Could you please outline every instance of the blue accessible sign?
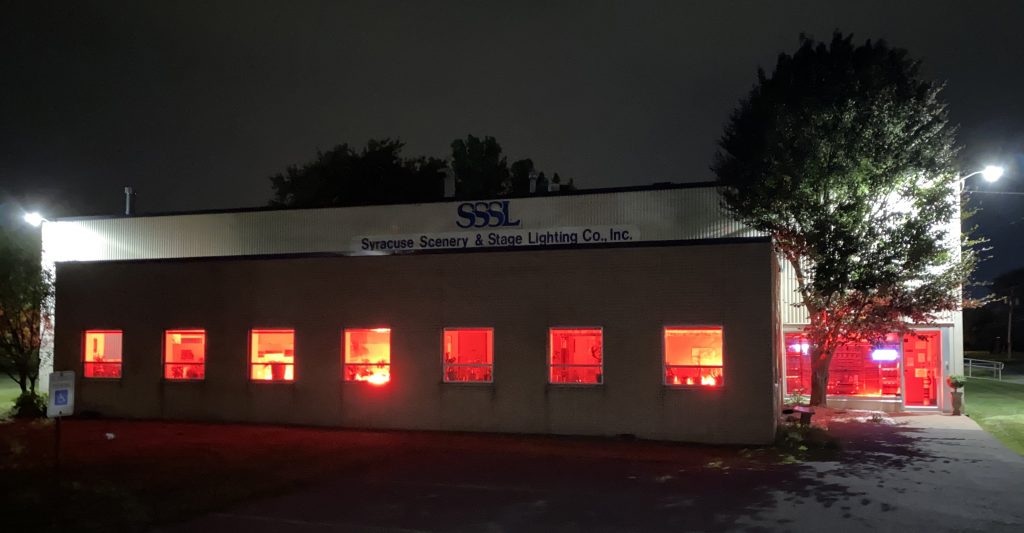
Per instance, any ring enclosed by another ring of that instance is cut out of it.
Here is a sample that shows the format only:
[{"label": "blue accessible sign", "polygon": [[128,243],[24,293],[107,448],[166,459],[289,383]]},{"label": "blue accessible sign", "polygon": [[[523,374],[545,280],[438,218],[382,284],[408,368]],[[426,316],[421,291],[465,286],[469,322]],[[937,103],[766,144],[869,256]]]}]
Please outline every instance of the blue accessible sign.
[{"label": "blue accessible sign", "polygon": [[49,383],[49,396],[47,410],[47,416],[52,418],[72,415],[74,411],[74,397],[75,375],[73,371],[61,371],[51,373]]}]

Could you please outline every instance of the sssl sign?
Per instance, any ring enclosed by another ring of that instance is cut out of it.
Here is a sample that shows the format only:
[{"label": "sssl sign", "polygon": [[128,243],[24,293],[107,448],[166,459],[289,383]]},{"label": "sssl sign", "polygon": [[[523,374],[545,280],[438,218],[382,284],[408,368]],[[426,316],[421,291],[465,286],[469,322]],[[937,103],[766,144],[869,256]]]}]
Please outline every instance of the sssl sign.
[{"label": "sssl sign", "polygon": [[513,220],[510,211],[510,200],[502,201],[476,202],[467,202],[460,204],[457,208],[458,219],[455,224],[462,229],[477,228],[517,227],[521,225],[521,220]]}]

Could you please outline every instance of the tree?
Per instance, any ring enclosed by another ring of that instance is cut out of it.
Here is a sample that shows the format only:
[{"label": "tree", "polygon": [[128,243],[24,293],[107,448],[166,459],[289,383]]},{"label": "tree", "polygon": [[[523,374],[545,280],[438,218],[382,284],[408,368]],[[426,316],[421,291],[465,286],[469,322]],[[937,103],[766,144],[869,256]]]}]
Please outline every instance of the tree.
[{"label": "tree", "polygon": [[341,144],[326,152],[318,152],[314,160],[302,166],[289,166],[285,172],[270,177],[274,193],[271,205],[286,207],[326,207],[426,201],[442,198],[446,164],[440,159],[423,157],[407,159],[402,157],[403,142],[396,139],[368,140],[364,147],[358,151],[346,144]]},{"label": "tree", "polygon": [[[443,160],[432,157],[404,158],[402,154],[404,143],[396,139],[370,139],[361,150],[342,143],[325,152],[318,151],[315,158],[307,164],[290,166],[283,172],[270,177],[274,195],[269,205],[279,207],[324,207],[423,202],[444,199],[444,181],[449,165]],[[455,179],[456,197],[469,200],[530,194],[530,181],[535,173],[534,162],[528,158],[515,161],[510,168],[496,139],[488,136],[480,138],[468,134],[467,139],[456,139],[451,144],[450,167]],[[546,177],[542,185],[539,179],[536,194],[548,194]],[[562,184],[562,190],[576,190],[571,179],[568,184]]]},{"label": "tree", "polygon": [[41,334],[41,324],[51,321],[50,311],[53,294],[52,275],[42,268],[38,250],[25,245],[13,236],[5,232],[0,232],[0,370],[19,385],[23,396],[35,397],[39,373]]},{"label": "tree", "polygon": [[466,139],[456,139],[451,144],[451,168],[455,178],[456,197],[467,199],[474,199],[505,196],[511,190],[510,176],[507,160],[502,154],[502,149],[494,137],[486,136],[482,139],[469,134]]},{"label": "tree", "polygon": [[1007,358],[1012,359],[1014,343],[1013,338],[1014,311],[1020,304],[1024,291],[1024,268],[1018,268],[997,276],[992,282],[992,294],[994,300],[1002,302],[1006,307],[1007,314],[1005,326]]},{"label": "tree", "polygon": [[540,172],[536,179],[535,194],[540,195],[545,195],[549,193],[549,182],[544,172]]},{"label": "tree", "polygon": [[830,364],[837,348],[860,339],[878,342],[889,332],[908,332],[908,324],[933,322],[940,313],[960,308],[963,286],[976,264],[976,254],[953,229],[958,212],[955,130],[948,122],[945,104],[939,98],[941,86],[919,78],[919,62],[881,41],[854,45],[851,37],[836,33],[827,45],[803,36],[794,55],[781,54],[770,77],[759,69],[757,83],[728,119],[712,168],[718,178],[723,206],[734,218],[770,236],[777,252],[795,271],[801,304],[806,308],[810,322],[806,329],[812,365],[811,405],[825,403]]},{"label": "tree", "polygon": [[535,169],[533,161],[530,158],[514,161],[510,167],[510,172],[511,194],[516,195],[526,195],[530,193],[530,181],[533,177],[535,173]]}]

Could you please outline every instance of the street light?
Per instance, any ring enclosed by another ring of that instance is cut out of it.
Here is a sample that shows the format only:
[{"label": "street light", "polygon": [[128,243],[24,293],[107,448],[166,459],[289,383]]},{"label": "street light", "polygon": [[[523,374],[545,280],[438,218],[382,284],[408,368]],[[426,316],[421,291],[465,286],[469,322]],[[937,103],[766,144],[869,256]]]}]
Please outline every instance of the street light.
[{"label": "street light", "polygon": [[981,171],[983,179],[988,182],[992,183],[1000,179],[1003,175],[1005,171],[1003,167],[999,166],[988,165]]},{"label": "street light", "polygon": [[46,219],[41,216],[39,212],[31,212],[24,215],[24,221],[34,227],[39,227]]},{"label": "street light", "polygon": [[983,178],[986,182],[991,183],[998,181],[1003,175],[1005,171],[1004,167],[993,165],[987,165],[981,170],[976,171],[960,178],[959,183],[963,183],[969,178],[979,174],[981,174]]}]

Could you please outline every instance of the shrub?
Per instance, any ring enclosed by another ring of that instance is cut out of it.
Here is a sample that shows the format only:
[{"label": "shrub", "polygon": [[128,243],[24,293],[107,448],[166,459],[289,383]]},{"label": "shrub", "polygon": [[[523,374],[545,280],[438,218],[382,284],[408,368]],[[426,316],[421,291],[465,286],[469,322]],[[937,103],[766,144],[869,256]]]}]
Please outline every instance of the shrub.
[{"label": "shrub", "polygon": [[790,394],[785,396],[784,401],[785,405],[806,405],[809,399],[809,398],[805,393],[804,389],[797,389]]},{"label": "shrub", "polygon": [[15,418],[30,419],[46,417],[47,403],[45,396],[31,393],[24,393],[15,400],[15,404],[12,413]]},{"label": "shrub", "polygon": [[960,390],[958,389],[963,388],[966,383],[966,379],[961,375],[951,375],[947,377],[947,384],[955,390]]}]

